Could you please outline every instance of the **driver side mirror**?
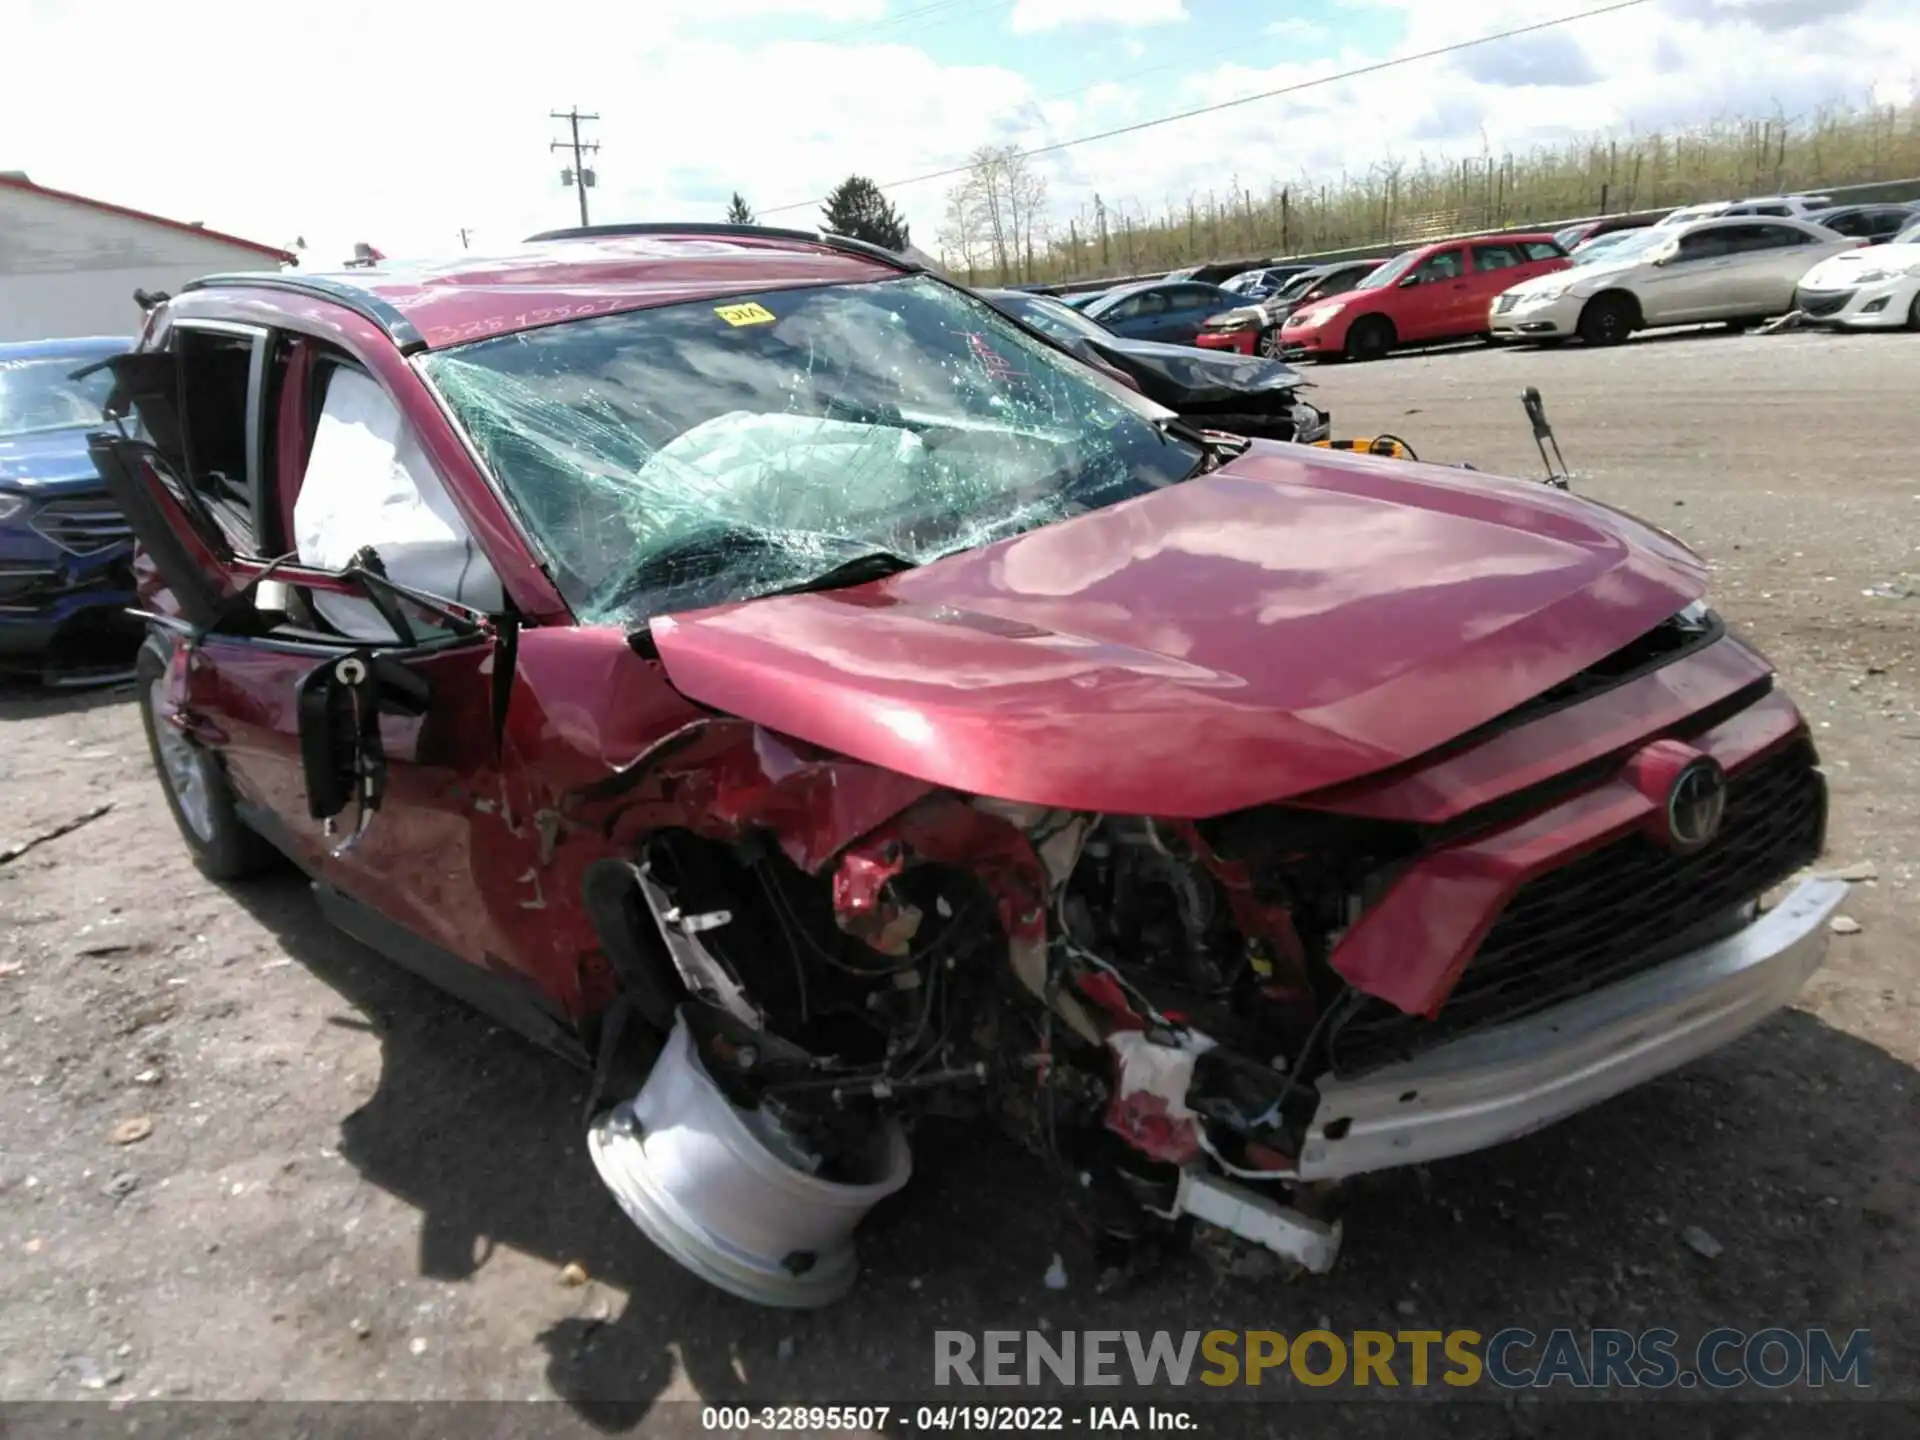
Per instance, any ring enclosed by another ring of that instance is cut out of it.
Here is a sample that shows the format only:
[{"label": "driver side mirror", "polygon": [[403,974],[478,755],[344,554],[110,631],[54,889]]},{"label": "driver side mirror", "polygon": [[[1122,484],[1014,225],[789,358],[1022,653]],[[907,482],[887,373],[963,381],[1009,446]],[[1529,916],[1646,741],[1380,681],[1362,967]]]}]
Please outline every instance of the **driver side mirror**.
[{"label": "driver side mirror", "polygon": [[1397,282],[1399,288],[1411,288],[1421,284],[1421,277],[1417,272],[1406,276]]},{"label": "driver side mirror", "polygon": [[336,856],[351,846],[366,829],[384,797],[387,769],[379,722],[382,713],[416,717],[424,714],[430,697],[430,683],[398,661],[363,648],[329,660],[300,679],[296,694],[299,746],[310,817],[326,822],[331,835],[335,818],[357,796],[360,809],[353,835],[335,849]]},{"label": "driver side mirror", "polygon": [[1679,251],[1677,245],[1668,245],[1663,247],[1650,256],[1648,263],[1659,268],[1670,264],[1678,257]]}]

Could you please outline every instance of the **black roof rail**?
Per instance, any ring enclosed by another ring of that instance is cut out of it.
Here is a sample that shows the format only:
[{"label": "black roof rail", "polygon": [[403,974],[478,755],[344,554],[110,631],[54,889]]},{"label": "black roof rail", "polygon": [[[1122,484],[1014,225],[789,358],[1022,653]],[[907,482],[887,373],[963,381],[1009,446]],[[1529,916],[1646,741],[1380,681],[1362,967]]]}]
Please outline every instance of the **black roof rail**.
[{"label": "black roof rail", "polygon": [[426,339],[401,311],[372,292],[336,278],[280,272],[235,272],[209,275],[188,282],[180,288],[184,292],[216,287],[258,288],[311,296],[337,303],[379,327],[404,355],[428,349]]},{"label": "black roof rail", "polygon": [[526,243],[576,239],[609,238],[653,235],[724,236],[771,239],[812,244],[883,263],[904,272],[918,273],[925,267],[896,252],[852,237],[826,232],[777,227],[706,222],[623,222],[549,230],[527,237]]}]

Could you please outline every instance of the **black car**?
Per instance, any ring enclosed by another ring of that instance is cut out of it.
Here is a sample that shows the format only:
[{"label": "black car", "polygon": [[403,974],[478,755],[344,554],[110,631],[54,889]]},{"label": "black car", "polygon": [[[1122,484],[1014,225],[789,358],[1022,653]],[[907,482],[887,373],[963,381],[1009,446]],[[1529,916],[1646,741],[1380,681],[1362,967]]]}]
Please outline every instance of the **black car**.
[{"label": "black car", "polygon": [[1289,314],[1301,306],[1351,290],[1385,261],[1379,258],[1338,262],[1308,269],[1296,275],[1261,304],[1268,325],[1262,345],[1266,354],[1278,357],[1280,328]]},{"label": "black car", "polygon": [[1803,217],[1807,222],[1819,225],[1843,235],[1864,240],[1871,245],[1886,243],[1907,226],[1920,219],[1920,209],[1910,204],[1881,203],[1838,206],[1809,213]]},{"label": "black car", "polygon": [[1052,297],[1010,290],[992,290],[979,293],[1002,311],[1038,331],[1084,361],[1127,377],[1144,395],[1197,425],[1258,438],[1308,443],[1328,438],[1329,414],[1300,398],[1298,392],[1306,383],[1296,370],[1275,360],[1240,353],[1133,339],[1115,334],[1090,317]]}]

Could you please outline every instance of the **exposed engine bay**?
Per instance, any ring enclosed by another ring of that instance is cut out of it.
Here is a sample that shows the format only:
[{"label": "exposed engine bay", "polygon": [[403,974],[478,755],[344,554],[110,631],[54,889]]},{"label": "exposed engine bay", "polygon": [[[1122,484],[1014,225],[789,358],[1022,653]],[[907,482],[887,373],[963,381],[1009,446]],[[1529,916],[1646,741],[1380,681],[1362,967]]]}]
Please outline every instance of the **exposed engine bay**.
[{"label": "exposed engine bay", "polygon": [[[1265,1180],[1277,1210],[1315,1102],[1311,1078],[1324,1064],[1328,1026],[1353,992],[1324,965],[1327,948],[1399,837],[1387,827],[1347,827],[1340,860],[1327,859],[1327,827],[1291,828],[1270,811],[1194,824],[1083,815],[935,794],[842,853],[825,874],[809,876],[763,836],[727,843],[680,831],[655,832],[630,873],[674,967],[641,1007],[655,1028],[685,1035],[707,1077],[783,1161],[814,1178],[859,1189],[881,1183],[893,1125],[931,1114],[992,1120],[1061,1176],[1096,1239],[1127,1243],[1200,1210],[1193,1167]],[[1325,1269],[1337,1250],[1338,1230],[1301,1214],[1285,1249],[1296,1263]],[[739,1292],[779,1305],[811,1302],[762,1277]]]}]

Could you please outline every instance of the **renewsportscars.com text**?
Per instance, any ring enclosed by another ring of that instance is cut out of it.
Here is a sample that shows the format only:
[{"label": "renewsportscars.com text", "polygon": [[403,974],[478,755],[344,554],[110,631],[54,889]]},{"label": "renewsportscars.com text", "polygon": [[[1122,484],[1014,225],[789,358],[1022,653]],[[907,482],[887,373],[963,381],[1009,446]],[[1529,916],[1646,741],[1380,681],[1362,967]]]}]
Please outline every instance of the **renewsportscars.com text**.
[{"label": "renewsportscars.com text", "polygon": [[1333,1332],[1321,1328],[1292,1334],[1265,1330],[1153,1331],[935,1331],[934,1380],[938,1386],[1253,1386],[1270,1385],[1540,1389],[1790,1388],[1869,1387],[1873,1384],[1873,1345],[1870,1331],[1717,1328],[1688,1341],[1668,1328],[1533,1331],[1512,1326],[1488,1334],[1468,1329]]}]

